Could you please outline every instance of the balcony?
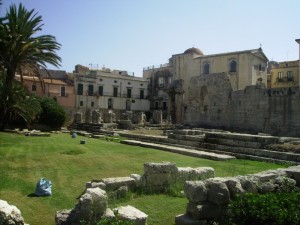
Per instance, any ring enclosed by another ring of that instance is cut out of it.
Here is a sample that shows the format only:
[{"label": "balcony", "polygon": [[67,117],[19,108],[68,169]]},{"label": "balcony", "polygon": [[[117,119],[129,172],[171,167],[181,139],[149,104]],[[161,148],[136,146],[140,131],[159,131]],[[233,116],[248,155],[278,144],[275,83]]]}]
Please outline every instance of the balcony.
[{"label": "balcony", "polygon": [[282,78],[276,78],[276,82],[294,82],[294,77],[284,77]]}]

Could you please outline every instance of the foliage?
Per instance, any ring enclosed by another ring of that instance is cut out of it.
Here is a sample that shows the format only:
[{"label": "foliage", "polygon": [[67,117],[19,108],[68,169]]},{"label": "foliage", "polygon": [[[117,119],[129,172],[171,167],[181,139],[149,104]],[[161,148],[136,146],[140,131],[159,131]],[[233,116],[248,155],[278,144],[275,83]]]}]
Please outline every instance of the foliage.
[{"label": "foliage", "polygon": [[0,76],[0,107],[3,113],[3,118],[0,118],[8,123],[8,122],[23,121],[27,125],[34,121],[36,117],[41,111],[40,104],[36,96],[30,94],[24,86],[19,82],[15,80],[13,81],[11,89],[12,89],[12,95],[9,102],[5,100],[4,87],[3,77]]},{"label": "foliage", "polygon": [[[13,86],[15,76],[18,71],[21,77],[21,81],[23,81],[23,73],[39,76],[38,69],[42,68],[46,69],[46,63],[59,67],[61,59],[55,52],[60,49],[60,45],[52,35],[46,35],[36,36],[37,32],[42,30],[42,17],[37,15],[33,10],[29,11],[24,8],[22,4],[18,6],[12,4],[4,17],[0,17],[0,67],[1,77],[3,78],[1,90],[1,100],[2,98],[0,114],[0,130],[3,130],[14,113],[12,109],[18,106],[18,110],[22,109],[22,105],[17,105],[20,101],[13,98],[17,97],[14,93]],[[30,114],[30,112],[24,112],[21,114]]]},{"label": "foliage", "polygon": [[136,224],[132,221],[126,220],[122,220],[119,216],[117,211],[115,214],[115,217],[107,217],[100,220],[97,224],[98,225],[133,225]]},{"label": "foliage", "polygon": [[42,98],[40,98],[40,102],[42,110],[41,115],[40,113],[38,122],[41,124],[46,125],[53,129],[57,129],[61,128],[66,120],[66,113],[64,109],[54,100],[50,98],[44,97]]},{"label": "foliage", "polygon": [[263,194],[256,194],[250,193],[240,196],[230,202],[229,207],[229,211],[228,216],[226,219],[226,225],[266,225],[264,224],[273,225],[296,225],[300,224],[300,191],[294,191],[290,192],[278,192]]}]

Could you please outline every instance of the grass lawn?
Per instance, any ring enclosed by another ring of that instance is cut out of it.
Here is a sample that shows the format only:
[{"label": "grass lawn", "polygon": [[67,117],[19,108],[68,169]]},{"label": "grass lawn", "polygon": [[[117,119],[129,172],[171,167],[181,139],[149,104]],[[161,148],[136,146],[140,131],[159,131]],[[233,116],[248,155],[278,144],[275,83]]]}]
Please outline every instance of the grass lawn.
[{"label": "grass lawn", "polygon": [[[84,190],[86,181],[110,177],[127,176],[133,173],[143,174],[143,163],[148,162],[160,162],[164,161],[175,162],[177,166],[194,167],[209,166],[214,168],[217,176],[231,176],[247,174],[280,167],[275,164],[242,160],[234,160],[223,162],[214,161],[190,157],[147,148],[125,145],[116,142],[86,138],[82,137],[72,138],[67,134],[51,134],[51,137],[33,137],[7,133],[0,133],[0,199],[5,200],[10,204],[17,206],[21,211],[25,221],[31,225],[53,225],[56,210],[74,208],[78,198]],[[148,225],[161,225],[174,224],[174,219],[176,215],[184,213],[187,201],[185,198],[174,197],[163,195],[147,195],[145,196],[138,196],[120,204],[134,206],[149,215]],[[34,192],[36,183],[42,176],[51,180],[53,185],[52,191],[53,195],[49,197],[29,197]],[[79,144],[81,139],[86,139],[86,145]]]}]

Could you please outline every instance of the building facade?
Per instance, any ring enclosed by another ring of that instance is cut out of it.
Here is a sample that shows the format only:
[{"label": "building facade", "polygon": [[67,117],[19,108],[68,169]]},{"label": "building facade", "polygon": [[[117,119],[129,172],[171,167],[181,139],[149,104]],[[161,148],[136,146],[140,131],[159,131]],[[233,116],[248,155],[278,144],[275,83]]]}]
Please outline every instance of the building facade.
[{"label": "building facade", "polygon": [[242,90],[251,85],[267,85],[267,65],[268,59],[263,52],[261,48],[249,50],[209,55],[204,55],[202,51],[194,47],[188,49],[182,53],[173,55],[166,66],[144,68],[143,77],[150,80],[149,92],[152,93],[151,98],[151,108],[155,108],[158,103],[159,106],[163,105],[156,100],[161,98],[163,102],[167,102],[166,106],[169,115],[171,115],[173,122],[181,124],[185,123],[185,113],[187,105],[194,98],[193,91],[199,91],[196,87],[198,83],[191,83],[190,81],[193,77],[201,75],[220,74],[225,74],[233,91]]},{"label": "building facade", "polygon": [[142,112],[149,111],[150,104],[147,98],[148,92],[148,80],[130,75],[125,71],[115,70],[111,70],[108,68],[103,68],[100,70],[90,70],[83,67],[77,67],[74,72],[74,82],[76,94],[76,102],[75,106],[77,111],[84,112],[88,110],[99,110],[103,113],[110,111],[115,112],[118,120],[121,116],[121,114],[127,111],[131,111]]}]

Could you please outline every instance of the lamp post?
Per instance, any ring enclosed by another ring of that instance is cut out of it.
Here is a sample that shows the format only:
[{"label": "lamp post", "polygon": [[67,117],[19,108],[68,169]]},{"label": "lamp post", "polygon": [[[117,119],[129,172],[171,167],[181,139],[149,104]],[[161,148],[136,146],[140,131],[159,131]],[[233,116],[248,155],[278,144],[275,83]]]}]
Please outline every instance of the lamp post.
[{"label": "lamp post", "polygon": [[298,84],[300,87],[300,39],[296,39],[295,41],[299,44],[299,59],[298,64],[299,62],[298,73]]}]

